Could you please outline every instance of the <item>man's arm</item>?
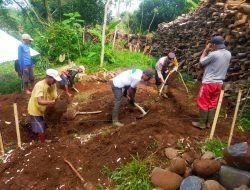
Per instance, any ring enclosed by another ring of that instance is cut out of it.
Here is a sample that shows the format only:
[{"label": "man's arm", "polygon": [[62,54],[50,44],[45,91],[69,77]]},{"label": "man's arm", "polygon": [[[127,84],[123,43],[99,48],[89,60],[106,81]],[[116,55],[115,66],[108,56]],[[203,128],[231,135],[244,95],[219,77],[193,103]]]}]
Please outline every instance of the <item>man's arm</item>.
[{"label": "man's arm", "polygon": [[46,100],[42,97],[37,97],[37,100],[39,105],[43,105],[46,106],[55,104],[55,100]]},{"label": "man's arm", "polygon": [[22,47],[23,46],[19,45],[18,50],[18,59],[20,66],[21,71],[23,71],[23,54]]},{"label": "man's arm", "polygon": [[203,52],[202,53],[201,57],[200,58],[200,62],[202,66],[206,65],[211,62],[211,59],[212,57],[208,55],[209,49],[211,48],[211,44],[209,44],[211,43],[207,44]]}]

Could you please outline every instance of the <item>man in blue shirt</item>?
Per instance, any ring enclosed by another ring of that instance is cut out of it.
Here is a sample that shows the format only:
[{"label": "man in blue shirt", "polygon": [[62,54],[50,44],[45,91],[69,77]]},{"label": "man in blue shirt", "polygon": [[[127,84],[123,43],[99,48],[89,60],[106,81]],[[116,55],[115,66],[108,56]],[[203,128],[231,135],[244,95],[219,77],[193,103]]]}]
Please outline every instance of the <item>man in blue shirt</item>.
[{"label": "man in blue shirt", "polygon": [[29,82],[31,86],[33,89],[34,83],[33,65],[30,52],[30,45],[33,40],[30,36],[29,34],[23,34],[22,37],[23,43],[19,45],[18,50],[18,60],[19,62],[22,75],[22,80],[24,85],[24,89],[26,93],[27,94],[31,94],[31,90],[29,88]]}]

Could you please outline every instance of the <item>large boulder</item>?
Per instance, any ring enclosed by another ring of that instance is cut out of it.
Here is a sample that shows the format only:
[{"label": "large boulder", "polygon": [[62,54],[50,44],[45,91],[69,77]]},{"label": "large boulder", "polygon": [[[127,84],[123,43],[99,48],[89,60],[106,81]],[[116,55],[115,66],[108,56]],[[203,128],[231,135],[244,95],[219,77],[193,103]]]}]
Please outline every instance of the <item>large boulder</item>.
[{"label": "large boulder", "polygon": [[172,160],[171,161],[169,166],[169,170],[172,172],[176,173],[180,175],[183,175],[185,173],[186,169],[186,163],[184,159],[180,158],[176,158]]},{"label": "large boulder", "polygon": [[155,168],[154,168],[150,175],[151,181],[154,185],[154,186],[162,188],[168,190],[177,190],[180,186],[182,179],[183,178],[175,173],[171,172],[167,170],[162,169],[158,167],[157,167]]},{"label": "large boulder", "polygon": [[190,176],[186,178],[182,181],[180,188],[180,190],[201,190],[202,184],[202,180],[196,176]]},{"label": "large boulder", "polygon": [[212,175],[219,171],[220,167],[220,163],[218,161],[214,160],[195,160],[193,164],[193,172],[195,172],[198,176],[206,178],[205,177],[213,176]]},{"label": "large boulder", "polygon": [[220,172],[219,173],[220,183],[228,190],[233,190],[233,189],[238,187],[242,185],[250,186],[250,172],[245,171],[228,166],[221,166]]},{"label": "large boulder", "polygon": [[224,159],[226,160],[227,164],[233,167],[234,167],[245,170],[250,171],[250,146],[246,143],[248,142],[242,142],[244,143],[240,143],[232,145],[227,148],[224,149]]},{"label": "large boulder", "polygon": [[217,182],[218,181],[212,180],[208,180],[204,182],[202,186],[202,190],[224,190],[226,189]]}]

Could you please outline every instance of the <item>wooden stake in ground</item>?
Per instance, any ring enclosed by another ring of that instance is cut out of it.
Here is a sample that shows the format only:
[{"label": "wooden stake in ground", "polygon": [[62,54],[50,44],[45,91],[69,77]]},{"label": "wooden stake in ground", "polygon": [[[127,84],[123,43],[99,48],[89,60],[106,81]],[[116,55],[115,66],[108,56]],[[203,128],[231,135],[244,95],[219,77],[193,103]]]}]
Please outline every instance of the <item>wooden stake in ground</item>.
[{"label": "wooden stake in ground", "polygon": [[83,187],[87,190],[96,190],[95,186],[91,183],[85,180],[81,175],[74,167],[68,160],[64,159],[64,162],[66,162],[77,176],[81,181],[83,183]]},{"label": "wooden stake in ground", "polygon": [[19,122],[18,116],[17,105],[16,103],[13,104],[14,108],[14,114],[15,118],[16,132],[17,135],[18,147],[22,148],[21,147],[21,139],[20,135]]},{"label": "wooden stake in ground", "polygon": [[213,122],[211,131],[209,139],[211,140],[213,138],[217,122],[220,111],[221,106],[224,94],[224,90],[221,90],[218,104],[216,109],[215,116]]},{"label": "wooden stake in ground", "polygon": [[234,114],[233,121],[231,126],[230,135],[228,141],[228,146],[230,146],[234,130],[236,120],[238,112],[241,99],[242,94],[242,90],[240,90],[238,94],[236,106]]},{"label": "wooden stake in ground", "polygon": [[5,151],[4,153],[4,149],[3,142],[1,132],[0,133],[0,154],[3,155],[4,155]]}]

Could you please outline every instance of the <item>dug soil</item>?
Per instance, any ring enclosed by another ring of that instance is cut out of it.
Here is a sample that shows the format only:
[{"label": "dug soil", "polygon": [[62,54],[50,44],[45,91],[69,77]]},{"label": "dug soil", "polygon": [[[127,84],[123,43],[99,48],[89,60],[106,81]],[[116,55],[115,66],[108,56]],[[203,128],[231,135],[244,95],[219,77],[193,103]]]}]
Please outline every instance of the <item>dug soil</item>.
[{"label": "dug soil", "polygon": [[[128,108],[126,98],[123,98],[121,109],[120,118],[126,126],[119,128],[113,128],[110,121],[113,102],[113,98],[110,82],[101,82],[85,80],[77,84],[80,93],[74,95],[70,103],[79,109],[79,111],[97,111],[101,109],[102,113],[93,115],[78,115],[72,120],[68,120],[63,117],[59,120],[55,119],[53,122],[49,122],[49,127],[46,132],[47,139],[51,140],[51,142],[42,144],[36,141],[36,136],[31,132],[27,110],[27,105],[29,96],[22,94],[12,94],[0,96],[0,128],[3,139],[5,150],[10,152],[4,157],[4,162],[0,164],[0,189],[5,190],[31,189],[38,190],[63,189],[82,189],[81,182],[65,162],[64,159],[68,160],[86,180],[90,181],[97,186],[113,187],[115,185],[107,179],[107,168],[111,171],[128,162],[134,157],[144,159],[151,157],[156,166],[164,164],[167,160],[164,155],[164,148],[168,147],[183,148],[188,144],[198,149],[199,143],[209,137],[210,129],[200,130],[192,127],[191,121],[196,120],[198,116],[195,99],[197,94],[197,86],[192,88],[190,94],[187,94],[183,85],[176,77],[171,84],[169,99],[159,98],[153,80],[147,84],[140,84],[137,91],[136,97],[136,101],[147,110],[149,110],[148,114],[143,119],[136,119],[141,114],[137,109],[131,110]],[[227,141],[229,134],[232,119],[230,109],[226,119],[223,114],[219,119],[215,134],[221,139]],[[13,103],[17,103],[20,123],[22,148],[17,148],[14,114],[13,113]],[[236,130],[233,139],[233,143],[245,141],[250,142],[250,133]],[[227,110],[224,105],[223,110]]]}]

